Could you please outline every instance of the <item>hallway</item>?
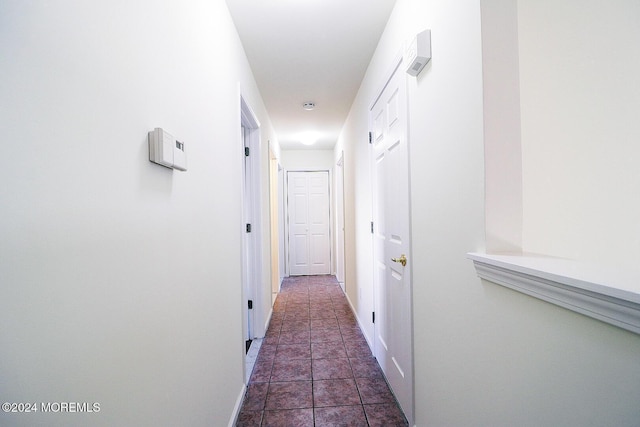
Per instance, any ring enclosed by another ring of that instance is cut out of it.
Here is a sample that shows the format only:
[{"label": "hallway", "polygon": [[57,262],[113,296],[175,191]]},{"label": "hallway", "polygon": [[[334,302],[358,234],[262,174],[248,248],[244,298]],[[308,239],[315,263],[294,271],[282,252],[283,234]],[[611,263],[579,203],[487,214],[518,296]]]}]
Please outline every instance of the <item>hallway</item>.
[{"label": "hallway", "polygon": [[334,276],[301,276],[285,278],[274,305],[272,317],[249,382],[246,396],[236,426],[406,426],[407,422],[388,387],[376,360],[373,356],[349,306],[346,298]]}]

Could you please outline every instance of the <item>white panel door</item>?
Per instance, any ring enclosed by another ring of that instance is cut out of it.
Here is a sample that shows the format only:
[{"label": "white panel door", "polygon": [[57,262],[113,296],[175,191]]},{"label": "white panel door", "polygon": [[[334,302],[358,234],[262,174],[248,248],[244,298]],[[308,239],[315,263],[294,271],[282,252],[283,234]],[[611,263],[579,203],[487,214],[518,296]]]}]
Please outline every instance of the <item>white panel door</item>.
[{"label": "white panel door", "polygon": [[288,201],[289,223],[289,245],[290,275],[307,275],[330,274],[331,270],[330,259],[330,215],[328,170],[318,172],[288,172]]},{"label": "white panel door", "polygon": [[373,197],[374,225],[374,295],[375,299],[374,352],[391,386],[411,425],[413,416],[413,372],[411,266],[410,245],[409,174],[407,134],[406,84],[404,74],[401,69],[397,68],[370,110],[370,121],[372,128],[372,140],[374,191]]}]

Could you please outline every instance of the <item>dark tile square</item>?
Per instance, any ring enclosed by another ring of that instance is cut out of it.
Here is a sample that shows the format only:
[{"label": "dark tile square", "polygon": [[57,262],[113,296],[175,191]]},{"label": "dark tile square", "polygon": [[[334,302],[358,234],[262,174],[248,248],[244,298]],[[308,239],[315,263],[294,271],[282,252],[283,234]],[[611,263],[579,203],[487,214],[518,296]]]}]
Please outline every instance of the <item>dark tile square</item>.
[{"label": "dark tile square", "polygon": [[337,310],[334,306],[334,311],[337,317],[339,318],[343,318],[353,320],[355,319],[355,316],[351,309],[342,309],[338,308]]},{"label": "dark tile square", "polygon": [[312,358],[316,359],[335,358],[346,358],[347,356],[344,344],[341,342],[336,341],[334,342],[323,342],[311,343],[312,354]]},{"label": "dark tile square", "polygon": [[277,345],[272,344],[268,344],[263,341],[263,343],[260,348],[258,355],[258,358],[268,358],[272,359],[275,355],[277,347]]},{"label": "dark tile square", "polygon": [[273,321],[282,321],[284,317],[284,310],[282,311],[277,311],[279,312],[274,311],[272,312],[270,322]]},{"label": "dark tile square", "polygon": [[338,426],[343,427],[366,427],[368,426],[364,410],[360,404],[356,406],[347,406],[325,407],[315,409],[315,427],[334,427]]},{"label": "dark tile square", "polygon": [[318,287],[310,288],[309,294],[310,298],[310,303],[316,302],[320,302],[320,301],[324,302],[326,301],[331,302],[331,295],[327,288],[323,286]]},{"label": "dark tile square", "polygon": [[330,309],[332,305],[332,301],[330,293],[328,293],[325,287],[321,287],[313,290],[310,294],[310,304],[323,304],[326,308],[327,305]]},{"label": "dark tile square", "polygon": [[265,334],[265,336],[270,336],[279,334],[281,329],[282,323],[283,321],[280,319],[272,319],[269,323],[269,325]]},{"label": "dark tile square", "polygon": [[314,287],[309,289],[309,297],[310,303],[327,301],[331,302],[331,297],[326,288],[324,287]]},{"label": "dark tile square", "polygon": [[272,365],[273,367],[273,359],[264,359],[262,360],[257,360],[255,364],[252,372],[250,378],[250,383],[259,382],[267,382],[270,380]]},{"label": "dark tile square", "polygon": [[276,353],[276,358],[285,359],[292,359],[311,358],[311,353],[310,344],[282,344],[278,345]]},{"label": "dark tile square", "polygon": [[281,359],[277,358],[274,363],[271,374],[271,381],[277,382],[282,381],[293,381],[312,380],[312,368],[311,359],[295,359],[291,360],[287,359]]},{"label": "dark tile square", "polygon": [[335,313],[340,316],[350,317],[355,316],[355,314],[352,308],[352,307],[345,303],[345,304],[342,303],[338,301],[337,302],[335,298],[336,297],[332,298],[332,306]]},{"label": "dark tile square", "polygon": [[243,404],[243,410],[252,411],[262,411],[264,407],[269,384],[265,382],[266,383],[259,383],[250,383],[245,394],[245,398]]},{"label": "dark tile square", "polygon": [[265,336],[265,337],[263,340],[263,345],[267,344],[270,345],[277,345],[279,341],[279,333],[269,336]]},{"label": "dark tile square", "polygon": [[369,358],[373,356],[371,351],[369,347],[366,343],[362,344],[353,344],[345,340],[345,347],[347,354],[349,358]]},{"label": "dark tile square", "polygon": [[286,312],[299,311],[309,311],[309,298],[308,294],[304,294],[306,295],[294,296],[290,297],[286,307]]},{"label": "dark tile square", "polygon": [[363,342],[366,343],[366,340],[364,336],[357,325],[341,325],[340,330],[342,334],[345,341],[349,341],[355,343],[359,343]]},{"label": "dark tile square", "polygon": [[309,309],[309,296],[308,292],[297,292],[293,293],[289,296],[286,308],[286,311],[302,308]]},{"label": "dark tile square", "polygon": [[309,311],[303,312],[292,312],[286,311],[285,314],[283,321],[289,323],[297,321],[304,321],[308,322],[310,318],[310,314]]},{"label": "dark tile square", "polygon": [[326,309],[326,304],[321,304],[320,303],[319,308],[312,308],[310,311],[310,316],[308,316],[312,319],[336,319],[336,314],[332,311],[334,310]]},{"label": "dark tile square", "polygon": [[313,399],[315,407],[339,406],[348,405],[356,405],[361,403],[357,388],[353,379],[332,379],[330,380],[319,380],[313,382]]},{"label": "dark tile square", "polygon": [[335,316],[331,318],[319,318],[311,319],[310,324],[311,330],[326,329],[333,329],[338,330],[339,328],[338,322]]},{"label": "dark tile square", "polygon": [[341,296],[332,296],[332,304],[335,311],[337,312],[352,313],[352,309],[348,302],[346,300],[344,296],[340,295]]},{"label": "dark tile square", "polygon": [[310,328],[310,322],[308,318],[303,319],[290,319],[292,320],[287,319],[283,320],[281,330],[282,331],[309,330]]},{"label": "dark tile square", "polygon": [[284,312],[284,319],[282,320],[304,320],[309,319],[309,314],[310,312],[308,308],[303,310],[301,309],[292,310],[286,309],[288,310]]},{"label": "dark tile square", "polygon": [[346,316],[342,316],[338,315],[337,320],[338,318],[338,323],[341,330],[347,329],[350,328],[357,328],[358,326],[357,322],[355,318],[355,317]]},{"label": "dark tile square", "polygon": [[294,381],[292,382],[270,382],[265,407],[266,410],[297,409],[300,408],[313,408],[312,381]]},{"label": "dark tile square", "polygon": [[384,404],[364,405],[364,409],[368,420],[369,426],[373,427],[394,426],[408,426],[408,423],[401,409],[395,404]]},{"label": "dark tile square", "polygon": [[395,403],[395,399],[386,382],[383,378],[356,378],[357,387],[363,404],[384,403]]},{"label": "dark tile square", "polygon": [[341,331],[345,328],[357,327],[358,325],[356,320],[355,319],[351,320],[338,318],[338,324]]},{"label": "dark tile square", "polygon": [[339,359],[313,359],[312,368],[313,378],[314,380],[333,379],[338,379],[353,378],[353,374],[349,360],[345,358]]},{"label": "dark tile square", "polygon": [[324,330],[311,330],[311,342],[338,342],[342,343],[342,334],[337,330]]},{"label": "dark tile square", "polygon": [[264,420],[262,426],[267,427],[314,427],[314,420],[313,409],[309,408],[310,409],[299,409],[281,410],[265,411]]},{"label": "dark tile square", "polygon": [[247,411],[243,409],[240,413],[237,421],[235,427],[260,427],[262,422],[263,412],[261,411]]},{"label": "dark tile square", "polygon": [[310,344],[310,330],[294,330],[292,331],[285,331],[281,333],[279,339],[278,344]]},{"label": "dark tile square", "polygon": [[355,378],[384,378],[380,367],[377,361],[373,356],[368,358],[355,358],[349,359],[350,361],[353,372]]}]

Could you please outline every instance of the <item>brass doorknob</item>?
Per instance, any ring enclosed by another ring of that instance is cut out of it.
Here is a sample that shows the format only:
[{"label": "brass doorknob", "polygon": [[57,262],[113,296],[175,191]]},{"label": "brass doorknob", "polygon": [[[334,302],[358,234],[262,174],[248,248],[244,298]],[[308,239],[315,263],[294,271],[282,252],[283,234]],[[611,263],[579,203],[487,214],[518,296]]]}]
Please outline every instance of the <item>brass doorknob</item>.
[{"label": "brass doorknob", "polygon": [[401,263],[403,267],[406,266],[407,262],[407,259],[404,253],[398,258],[392,258],[390,259],[394,262]]}]

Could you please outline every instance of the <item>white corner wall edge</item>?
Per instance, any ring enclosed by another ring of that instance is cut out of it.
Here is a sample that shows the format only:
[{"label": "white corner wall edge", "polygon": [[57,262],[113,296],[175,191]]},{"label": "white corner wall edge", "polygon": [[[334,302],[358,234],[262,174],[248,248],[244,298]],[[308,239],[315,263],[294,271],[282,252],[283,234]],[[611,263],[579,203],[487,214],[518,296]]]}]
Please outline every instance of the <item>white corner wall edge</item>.
[{"label": "white corner wall edge", "polygon": [[599,320],[635,333],[640,335],[640,274],[636,272],[613,270],[565,259],[532,255],[495,255],[480,253],[468,253],[467,258],[473,261],[478,276],[486,280]]}]

